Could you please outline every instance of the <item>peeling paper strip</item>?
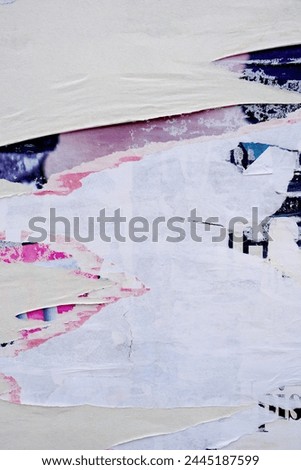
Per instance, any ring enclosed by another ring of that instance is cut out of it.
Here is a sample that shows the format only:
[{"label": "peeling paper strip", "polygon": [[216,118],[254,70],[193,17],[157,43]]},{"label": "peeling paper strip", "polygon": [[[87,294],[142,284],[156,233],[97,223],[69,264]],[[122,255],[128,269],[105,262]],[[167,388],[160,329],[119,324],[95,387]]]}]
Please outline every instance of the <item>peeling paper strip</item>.
[{"label": "peeling paper strip", "polygon": [[[84,163],[69,170],[64,171],[58,175],[52,175],[44,189],[36,192],[37,196],[52,194],[60,194],[64,195],[68,194],[82,186],[82,180],[91,174],[96,172],[111,168],[117,168],[124,163],[138,161],[144,156],[151,153],[155,154],[156,150],[161,152],[165,149],[176,147],[191,141],[191,143],[206,140],[206,136],[197,138],[184,139],[179,142],[172,142],[164,144],[154,144],[147,145],[141,148],[135,149],[135,156],[129,155],[128,152],[118,152]],[[269,124],[272,128],[278,125],[279,127],[284,124],[291,122],[291,118],[299,121],[301,117],[301,111],[296,111],[292,116],[275,122],[262,123],[251,126],[242,127],[238,132],[242,132],[246,129],[245,133],[250,133],[262,129],[266,129]],[[228,133],[222,137],[225,138],[227,135],[231,138],[232,133]],[[216,139],[221,138],[221,136],[217,136]]]},{"label": "peeling paper strip", "polygon": [[125,443],[114,447],[114,450],[181,450],[200,450],[221,449],[230,444],[234,443],[233,449],[235,449],[235,442],[248,434],[259,433],[259,426],[263,423],[268,423],[277,419],[276,417],[266,413],[257,406],[250,407],[250,408],[243,410],[228,417],[224,417],[217,420],[205,423],[201,423],[173,433],[162,435],[152,436]]},{"label": "peeling paper strip", "polygon": [[1,426],[0,435],[1,449],[65,449],[106,449],[118,444],[124,442],[150,435],[163,434],[186,428],[191,425],[223,418],[240,411],[245,407],[222,407],[182,409],[171,410],[163,409],[144,410],[140,409],[109,409],[89,406],[56,408],[48,408],[33,406],[17,405],[0,400],[0,408],[1,420],[6,426]]},{"label": "peeling paper strip", "polygon": [[[100,295],[91,302],[87,299],[80,299],[78,296],[87,292],[112,286],[112,282],[105,280],[100,280],[88,279],[74,275],[72,271],[63,271],[59,269],[49,269],[36,266],[32,266],[20,264],[10,264],[0,263],[0,280],[2,288],[1,302],[2,306],[1,325],[1,332],[2,342],[10,341],[18,336],[18,332],[20,328],[20,323],[15,317],[17,314],[28,311],[35,310],[39,308],[78,303],[101,303],[101,298],[106,295],[99,290]],[[30,321],[26,328],[34,328],[39,325],[34,321]],[[26,284],[23,282],[26,278]]]},{"label": "peeling paper strip", "polygon": [[[81,180],[88,176],[89,172],[83,171],[83,166],[90,161],[115,151],[135,150],[139,147],[161,142],[175,142],[185,139],[217,134],[226,132],[240,127],[245,120],[252,124],[285,116],[291,112],[300,108],[301,104],[264,104],[235,106],[158,119],[117,126],[108,126],[104,129],[91,129],[85,132],[72,133],[70,142],[67,134],[61,136],[53,135],[2,146],[0,148],[1,165],[0,170],[0,175],[11,182],[20,182],[41,189],[47,181],[47,177],[55,172],[59,174],[57,180],[58,188],[61,194],[65,194],[81,186]],[[258,52],[227,58],[217,62],[232,71],[240,72],[240,78],[244,78],[254,83],[268,84],[280,90],[287,90],[291,92],[301,92],[300,82],[301,46],[262,50]],[[126,161],[132,161],[141,157],[127,155],[115,162],[115,167]],[[73,174],[75,169],[79,164],[81,168],[76,176],[64,171],[73,167]],[[48,190],[43,190],[40,194],[49,194]]]},{"label": "peeling paper strip", "polygon": [[[299,97],[284,91],[272,89],[238,79],[229,72],[217,69],[211,62],[216,59],[253,50],[301,43],[299,23],[301,4],[293,0],[288,0],[283,9],[283,0],[274,0],[272,9],[259,0],[234,2],[230,6],[218,0],[187,0],[184,13],[182,0],[154,1],[137,1],[130,7],[122,0],[90,0],[88,4],[75,4],[72,0],[45,2],[47,1],[23,0],[1,7],[0,26],[0,56],[6,65],[2,73],[1,118],[1,145],[52,133],[166,116],[243,103],[298,103]],[[30,10],[30,28],[24,20]]]},{"label": "peeling paper strip", "polygon": [[[31,187],[41,189],[44,185],[44,191],[39,191],[39,195],[49,194],[55,182],[57,186],[57,193],[65,195],[81,186],[81,180],[90,174],[89,165],[99,163],[99,171],[103,166],[100,157],[112,155],[121,157],[115,160],[114,165],[119,165],[127,161],[139,160],[138,150],[144,154],[147,147],[153,149],[161,143],[161,151],[165,147],[184,140],[208,137],[214,135],[219,136],[240,128],[247,122],[252,124],[268,120],[272,122],[287,115],[300,107],[301,105],[270,105],[259,104],[255,105],[236,106],[146,121],[70,133],[59,135],[51,135],[0,147],[0,174],[11,182],[21,182]],[[45,185],[50,175],[50,182]],[[4,185],[4,196],[7,189]],[[137,154],[129,157],[129,153]]]},{"label": "peeling paper strip", "polygon": [[[289,110],[273,109],[273,113],[261,109],[262,105],[254,105],[254,110],[239,106],[206,111],[180,116],[176,116],[144,122],[86,130],[54,136],[41,137],[35,140],[21,142],[0,148],[1,170],[10,180],[22,181],[26,192],[34,192],[36,188],[43,188],[36,192],[37,196],[52,194],[66,195],[82,186],[82,180],[92,173],[133,161],[138,161],[145,155],[191,142],[235,136],[237,132],[249,134],[256,130],[264,129],[268,126],[272,131],[274,126],[280,126],[286,123],[298,122],[301,112],[297,111],[290,113]],[[13,165],[10,173],[9,168],[5,163],[7,159],[13,162],[18,161],[17,171]],[[5,184],[3,196],[7,195]]]},{"label": "peeling paper strip", "polygon": [[[22,402],[48,406],[90,403],[99,406],[193,406],[234,405],[256,400],[280,382],[290,380],[293,371],[286,364],[294,364],[294,374],[298,373],[294,347],[287,348],[301,323],[298,311],[299,286],[295,279],[284,278],[277,268],[262,257],[248,257],[244,253],[229,249],[227,239],[211,247],[205,231],[203,243],[163,244],[100,244],[99,238],[92,245],[104,259],[112,260],[120,270],[134,272],[150,289],[146,296],[128,298],[107,307],[101,316],[95,317],[79,330],[19,356],[12,362],[1,360],[1,371],[15,377],[22,389]],[[74,197],[88,201],[90,214],[98,215],[99,207],[106,207],[109,214],[117,207],[132,215],[134,201],[136,214],[140,212],[151,220],[158,215],[158,204],[165,215],[188,214],[192,203],[202,216],[219,215],[224,224],[238,213],[250,219],[252,205],[260,207],[260,217],[269,216],[277,211],[285,199],[288,185],[293,176],[296,162],[294,151],[300,139],[300,120],[288,118],[275,125],[271,123],[258,124],[233,135],[199,141],[187,141],[123,165],[109,167],[87,178]],[[230,151],[243,140],[268,145],[273,160],[278,161],[271,175],[245,176],[230,160]],[[23,208],[12,200],[6,201],[20,226],[25,227],[27,217],[38,214],[45,215],[54,202],[60,214],[70,218],[75,214],[85,222],[87,214],[87,205],[75,206],[72,198],[44,197],[42,209],[40,197],[28,196]],[[72,355],[57,355],[60,350],[72,351]],[[100,188],[99,197],[95,198],[95,188]],[[84,341],[91,342],[91,350],[86,347]],[[84,382],[90,386],[86,390],[80,385]],[[28,387],[28,374],[32,379]],[[149,382],[148,376],[157,378]],[[259,360],[265,354],[266,361]]]},{"label": "peeling paper strip", "polygon": [[271,391],[262,398],[258,405],[242,411],[227,418],[222,418],[215,421],[194,426],[178,432],[165,435],[153,436],[122,444],[113,448],[120,450],[148,450],[189,449],[193,450],[206,449],[245,449],[263,449],[267,448],[276,449],[290,448],[299,450],[301,442],[300,434],[298,431],[301,414],[300,401],[301,397],[300,393],[301,389],[297,382],[293,384],[294,380],[292,377],[292,383],[278,388],[277,390]]},{"label": "peeling paper strip", "polygon": [[[19,310],[18,314],[11,318],[2,318],[2,322],[6,324],[7,331],[2,326],[0,338],[1,346],[9,346],[9,353],[18,353],[22,350],[42,344],[45,340],[71,330],[83,324],[92,314],[97,312],[106,305],[129,295],[143,295],[147,290],[140,282],[121,273],[109,273],[110,280],[106,279],[106,275],[102,273],[102,279],[94,273],[100,271],[102,260],[90,252],[82,245],[78,243],[57,243],[51,246],[39,244],[17,244],[1,242],[0,247],[0,272],[3,268],[3,285],[12,297],[10,300],[11,310],[4,303],[8,300],[2,294],[3,309],[10,316],[15,309]],[[24,288],[28,293],[31,303],[29,308],[24,296],[18,297],[23,306],[21,309],[17,302],[12,307],[16,288],[18,291],[18,281],[24,285],[24,278],[30,284]],[[60,322],[54,326],[48,322],[41,324],[43,310],[52,311],[54,306],[58,312],[65,315],[57,315],[56,322],[60,316]],[[55,293],[52,302],[48,299],[44,288],[49,281],[59,289],[60,294]],[[76,279],[73,285],[73,289],[81,287],[76,296],[70,297],[72,291],[66,282],[71,278]],[[84,260],[92,274],[82,271],[82,264],[77,265],[79,260]],[[37,267],[37,275],[42,284],[36,285],[36,277],[30,278]],[[85,288],[86,280],[94,281],[86,292]],[[66,249],[66,252],[53,250],[55,246]],[[69,268],[70,262],[76,265],[73,272]],[[19,342],[20,338],[25,340],[20,349]],[[76,258],[71,258],[70,253],[75,254]],[[13,273],[10,272],[10,267],[14,267]],[[68,294],[61,294],[66,289]],[[58,277],[59,272],[64,277]],[[22,279],[22,272],[26,276]],[[23,330],[21,323],[25,324]],[[31,340],[26,340],[29,335]],[[93,308],[88,306],[92,304]]]}]

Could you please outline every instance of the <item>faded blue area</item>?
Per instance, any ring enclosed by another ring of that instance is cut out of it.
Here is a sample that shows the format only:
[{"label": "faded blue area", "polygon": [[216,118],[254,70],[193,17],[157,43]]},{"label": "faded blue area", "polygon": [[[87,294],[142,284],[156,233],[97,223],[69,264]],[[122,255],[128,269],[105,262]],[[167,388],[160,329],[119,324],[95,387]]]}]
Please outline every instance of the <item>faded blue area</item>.
[{"label": "faded blue area", "polygon": [[248,154],[252,150],[255,158],[256,159],[271,145],[267,144],[252,142],[242,142],[243,147],[247,150]]}]

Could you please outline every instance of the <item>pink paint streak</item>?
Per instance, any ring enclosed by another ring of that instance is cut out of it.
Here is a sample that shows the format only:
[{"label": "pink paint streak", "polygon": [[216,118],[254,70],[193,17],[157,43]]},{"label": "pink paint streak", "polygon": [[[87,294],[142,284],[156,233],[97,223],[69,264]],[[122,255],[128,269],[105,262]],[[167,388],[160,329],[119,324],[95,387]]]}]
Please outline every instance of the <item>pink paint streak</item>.
[{"label": "pink paint streak", "polygon": [[52,185],[56,189],[52,189],[38,190],[33,194],[37,196],[41,196],[53,194],[60,195],[65,195],[69,194],[82,186],[82,180],[91,174],[93,174],[106,169],[115,168],[119,167],[122,163],[135,162],[139,161],[143,158],[139,156],[127,156],[118,158],[118,160],[113,162],[108,159],[108,163],[103,165],[99,170],[95,169],[88,171],[84,172],[80,171],[75,173],[75,168],[69,173],[65,173],[57,175],[53,175],[46,186],[47,187],[51,188]]}]

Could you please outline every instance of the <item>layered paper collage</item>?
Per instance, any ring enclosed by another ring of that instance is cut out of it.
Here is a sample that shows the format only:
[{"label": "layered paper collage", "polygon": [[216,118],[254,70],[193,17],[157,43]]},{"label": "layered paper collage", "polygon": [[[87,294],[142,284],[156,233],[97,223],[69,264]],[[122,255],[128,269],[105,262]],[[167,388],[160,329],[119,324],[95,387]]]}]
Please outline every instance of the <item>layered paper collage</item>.
[{"label": "layered paper collage", "polygon": [[299,339],[301,278],[301,47],[300,2],[275,0],[271,9],[263,2],[204,0],[172,1],[104,0],[66,1],[0,0],[0,56],[2,60],[0,122],[0,384],[0,449],[301,449],[301,344]]}]

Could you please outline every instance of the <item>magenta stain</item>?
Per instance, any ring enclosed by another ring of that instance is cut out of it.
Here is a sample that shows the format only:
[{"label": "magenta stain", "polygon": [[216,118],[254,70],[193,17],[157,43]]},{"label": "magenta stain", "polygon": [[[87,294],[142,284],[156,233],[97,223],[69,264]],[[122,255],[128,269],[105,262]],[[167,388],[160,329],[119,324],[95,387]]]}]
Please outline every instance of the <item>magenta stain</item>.
[{"label": "magenta stain", "polygon": [[69,304],[71,305],[66,305],[58,306],[57,309],[58,314],[62,314],[70,311],[75,307],[75,304]]},{"label": "magenta stain", "polygon": [[41,196],[53,194],[60,195],[67,195],[79,188],[82,187],[82,180],[91,174],[97,173],[106,169],[118,168],[121,164],[129,162],[135,162],[139,161],[143,158],[139,156],[128,156],[124,157],[120,157],[118,161],[113,163],[110,162],[107,166],[99,170],[94,170],[83,172],[73,173],[61,174],[56,177],[56,180],[58,184],[58,189],[52,190],[51,189],[39,190],[33,193],[33,194],[37,196]]},{"label": "magenta stain", "polygon": [[12,403],[19,404],[21,403],[20,394],[21,396],[21,388],[18,384],[16,380],[11,376],[8,376],[4,374],[0,373],[0,377],[6,382],[8,383],[9,387],[9,388],[8,392],[1,394],[0,393],[0,397],[3,396],[7,395],[8,401]]}]

